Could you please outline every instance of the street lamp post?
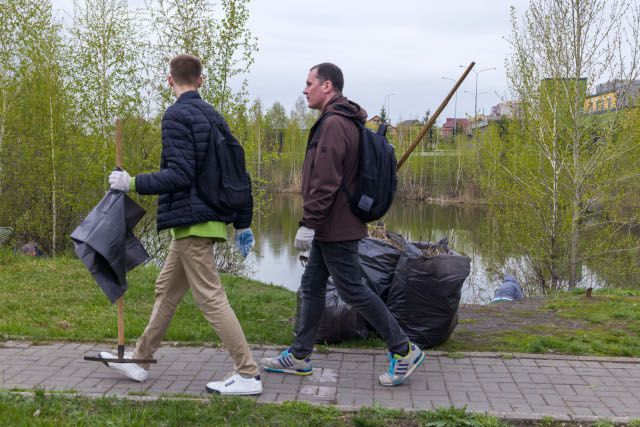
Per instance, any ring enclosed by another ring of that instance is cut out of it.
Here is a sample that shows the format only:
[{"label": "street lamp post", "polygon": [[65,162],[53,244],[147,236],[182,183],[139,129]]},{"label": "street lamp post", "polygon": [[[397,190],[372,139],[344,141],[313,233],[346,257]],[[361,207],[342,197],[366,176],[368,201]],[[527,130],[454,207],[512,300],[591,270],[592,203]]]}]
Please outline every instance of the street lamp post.
[{"label": "street lamp post", "polygon": [[[487,68],[477,71],[473,69],[470,71],[473,71],[475,75],[475,90],[474,111],[474,120],[477,116],[477,105],[478,85],[478,75],[483,72],[486,71],[492,70],[496,70],[496,68],[494,67],[489,67],[491,68]],[[461,65],[460,65],[461,68],[467,68]]]},{"label": "street lamp post", "polygon": [[388,118],[388,123],[391,124],[390,109],[389,111],[390,105],[390,97],[395,95],[394,93],[390,93],[385,96],[385,100],[386,110]]},{"label": "street lamp post", "polygon": [[[477,101],[477,96],[480,95],[486,94],[489,93],[485,91],[478,93],[477,92],[477,91],[474,93],[465,90],[464,93],[474,96]],[[473,119],[472,130],[476,128],[477,128],[478,119],[477,116],[477,111]]]},{"label": "street lamp post", "polygon": [[[456,89],[454,104],[454,125],[453,132],[454,138],[457,131],[457,96],[458,92]],[[456,80],[452,78],[446,77],[443,76],[442,79],[449,80],[453,81],[455,85],[456,81]]]}]

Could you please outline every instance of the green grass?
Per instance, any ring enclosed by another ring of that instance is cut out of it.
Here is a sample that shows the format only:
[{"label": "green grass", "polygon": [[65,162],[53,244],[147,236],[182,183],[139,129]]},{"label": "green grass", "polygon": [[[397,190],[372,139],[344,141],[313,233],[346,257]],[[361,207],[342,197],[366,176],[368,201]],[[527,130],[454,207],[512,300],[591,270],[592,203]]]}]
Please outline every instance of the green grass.
[{"label": "green grass", "polygon": [[[115,305],[111,304],[80,261],[71,257],[59,257],[54,260],[13,255],[4,250],[0,256],[0,332],[5,338],[24,337],[37,341],[57,340],[98,341],[110,340],[116,337],[117,318]],[[223,275],[222,282],[232,306],[244,330],[249,342],[260,344],[287,344],[291,340],[295,311],[295,294],[285,288],[262,284],[248,279]],[[134,269],[128,276],[129,288],[125,295],[125,330],[127,338],[132,339],[141,335],[150,315],[154,299],[154,284],[159,271],[157,267],[149,265]],[[219,341],[195,305],[189,291],[178,308],[165,340],[197,344]]]},{"label": "green grass", "polygon": [[[545,313],[544,321],[532,323],[533,311],[516,310],[513,321],[520,319],[526,324],[509,331],[494,330],[489,327],[479,331],[474,329],[483,322],[463,319],[451,338],[437,349],[457,353],[467,351],[523,352],[640,357],[640,290],[598,290],[587,300],[581,290],[550,295],[539,309]],[[24,337],[36,342],[58,340],[83,341],[113,341],[116,336],[116,309],[109,302],[80,261],[72,257],[59,257],[54,260],[17,256],[6,250],[0,251],[0,340]],[[267,285],[244,278],[222,275],[222,283],[250,343],[285,346],[292,341],[296,301],[295,293],[281,287]],[[159,271],[154,265],[133,269],[129,276],[130,287],[125,298],[125,329],[130,344],[141,334],[148,320],[154,299],[154,284]],[[193,344],[219,343],[218,339],[193,302],[192,295],[188,293],[179,307],[164,340]],[[377,337],[364,340],[355,340],[319,347],[324,352],[334,348],[369,348],[384,349],[385,343]],[[486,311],[496,310],[489,306]]]},{"label": "green grass", "polygon": [[107,398],[92,400],[81,397],[50,396],[38,390],[33,398],[0,392],[0,425],[23,426],[94,426],[98,425],[121,426],[185,426],[208,425],[253,426],[269,425],[286,426],[385,426],[389,425],[408,426],[440,426],[444,427],[475,426],[495,427],[508,425],[491,416],[467,413],[464,409],[445,408],[434,411],[408,412],[378,408],[366,408],[354,413],[343,413],[332,407],[318,406],[300,402],[288,402],[281,404],[258,404],[253,399],[212,397],[210,402],[183,400],[162,400],[150,402],[137,402]]},{"label": "green grass", "polygon": [[[524,344],[529,352],[557,352],[580,355],[640,356],[640,291],[636,290],[606,289],[595,292],[592,298],[586,298],[582,289],[571,292],[552,295],[545,305],[545,309],[552,311],[561,319],[545,337],[529,334],[523,337],[512,335],[505,341],[511,345],[515,340],[521,341],[524,337]],[[563,319],[570,321],[579,321],[585,324],[577,329],[565,328],[562,324]]]}]

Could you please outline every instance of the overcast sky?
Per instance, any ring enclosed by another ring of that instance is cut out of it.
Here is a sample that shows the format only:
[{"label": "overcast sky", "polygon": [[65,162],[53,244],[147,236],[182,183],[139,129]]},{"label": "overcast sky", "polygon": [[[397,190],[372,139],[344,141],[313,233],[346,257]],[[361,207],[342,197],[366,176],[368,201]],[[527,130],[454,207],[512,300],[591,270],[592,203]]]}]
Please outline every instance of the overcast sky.
[{"label": "overcast sky", "polygon": [[[457,79],[470,62],[475,61],[477,70],[496,67],[478,75],[478,112],[490,113],[490,107],[509,95],[503,63],[509,50],[505,38],[510,32],[510,6],[514,6],[519,15],[526,11],[528,0],[438,0],[355,1],[341,0],[253,0],[251,6],[250,29],[258,39],[259,50],[247,79],[251,99],[260,98],[267,107],[279,100],[289,111],[302,91],[308,70],[311,66],[321,62],[333,62],[342,68],[345,79],[344,95],[365,107],[370,116],[378,113],[387,99],[392,120],[421,118],[426,108],[435,111],[454,83],[441,77]],[[474,114],[475,75],[471,73],[460,89],[457,98],[457,117]],[[54,8],[71,11],[72,0],[53,0]],[[439,119],[440,124],[446,117],[453,117],[455,104],[453,98]],[[129,0],[130,7],[141,7],[143,0]]]}]

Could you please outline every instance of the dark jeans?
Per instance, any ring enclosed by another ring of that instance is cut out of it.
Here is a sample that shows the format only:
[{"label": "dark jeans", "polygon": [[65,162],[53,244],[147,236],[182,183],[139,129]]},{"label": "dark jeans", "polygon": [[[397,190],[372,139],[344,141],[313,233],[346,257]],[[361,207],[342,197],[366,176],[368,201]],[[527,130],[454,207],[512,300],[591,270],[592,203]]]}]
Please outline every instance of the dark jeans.
[{"label": "dark jeans", "polygon": [[291,347],[291,352],[298,356],[311,354],[325,306],[325,299],[327,278],[331,275],[340,297],[361,315],[378,333],[386,341],[389,351],[396,353],[405,353],[407,349],[408,338],[382,300],[365,284],[361,280],[361,270],[358,253],[358,240],[337,242],[320,242],[314,239],[303,277],[301,281],[302,299],[298,333]]}]

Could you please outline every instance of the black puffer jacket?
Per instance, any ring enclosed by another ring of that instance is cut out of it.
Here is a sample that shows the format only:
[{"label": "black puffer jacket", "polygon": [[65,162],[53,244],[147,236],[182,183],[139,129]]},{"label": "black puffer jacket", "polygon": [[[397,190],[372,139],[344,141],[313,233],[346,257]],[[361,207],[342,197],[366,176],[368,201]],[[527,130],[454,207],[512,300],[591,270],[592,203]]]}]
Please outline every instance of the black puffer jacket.
[{"label": "black puffer jacket", "polygon": [[[157,225],[158,230],[201,223],[211,221],[219,221],[233,224],[236,229],[251,227],[253,201],[250,197],[248,206],[233,216],[223,216],[211,209],[199,196],[195,185],[196,165],[202,165],[206,157],[210,136],[211,122],[220,124],[229,128],[223,117],[201,98],[197,91],[189,91],[182,94],[173,105],[167,108],[162,120],[162,150],[160,171],[136,176],[136,191],[141,194],[158,194]],[[206,118],[200,108],[207,112]]]}]

